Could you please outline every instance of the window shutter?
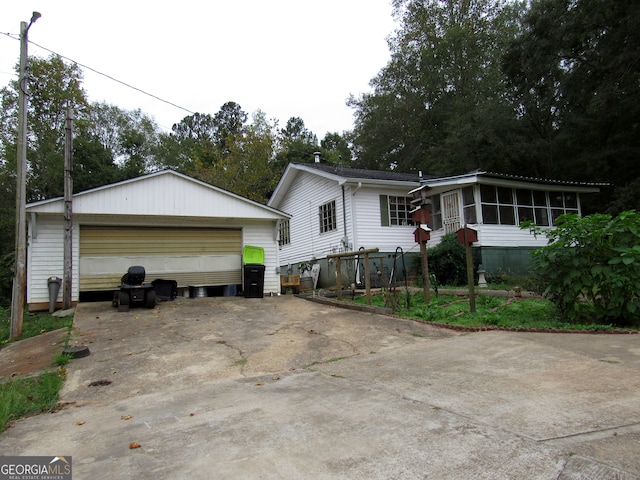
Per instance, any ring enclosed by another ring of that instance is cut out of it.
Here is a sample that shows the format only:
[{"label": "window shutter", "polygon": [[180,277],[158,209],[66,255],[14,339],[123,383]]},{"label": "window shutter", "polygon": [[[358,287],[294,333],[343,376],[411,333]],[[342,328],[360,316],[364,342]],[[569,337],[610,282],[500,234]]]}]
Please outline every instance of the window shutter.
[{"label": "window shutter", "polygon": [[380,208],[381,222],[381,226],[389,226],[390,224],[389,216],[388,195],[380,195]]}]

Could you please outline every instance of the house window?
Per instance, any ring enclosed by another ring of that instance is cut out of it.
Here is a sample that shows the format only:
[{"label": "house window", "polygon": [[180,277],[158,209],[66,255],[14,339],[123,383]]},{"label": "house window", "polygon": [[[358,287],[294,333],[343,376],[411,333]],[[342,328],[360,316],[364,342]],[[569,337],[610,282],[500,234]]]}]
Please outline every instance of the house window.
[{"label": "house window", "polygon": [[437,230],[442,228],[442,215],[441,206],[440,195],[435,195],[431,197],[431,225],[429,225],[432,230]]},{"label": "house window", "polygon": [[473,185],[462,189],[463,210],[464,216],[464,222],[468,224],[473,224],[477,223],[477,218],[475,204],[474,189]]},{"label": "house window", "polygon": [[279,225],[279,242],[280,246],[286,245],[290,245],[290,223],[287,219],[286,221],[281,221]]},{"label": "house window", "polygon": [[517,225],[525,221],[529,221],[540,226],[549,226],[561,215],[565,213],[579,213],[577,194],[562,192],[548,192],[536,190],[520,189],[512,189],[504,187],[498,187],[487,185],[480,185],[483,221],[486,224]]},{"label": "house window", "polygon": [[549,198],[551,210],[551,214],[552,222],[554,223],[560,215],[567,213],[579,213],[577,195],[576,193],[558,192],[549,192]]},{"label": "house window", "polygon": [[380,216],[381,226],[398,226],[415,225],[412,220],[411,211],[413,207],[411,203],[411,198],[401,196],[379,195],[380,207]]},{"label": "house window", "polygon": [[513,189],[504,187],[499,187],[488,185],[481,185],[480,187],[482,212],[484,224],[516,225],[516,219]]},{"label": "house window", "polygon": [[388,201],[389,221],[390,225],[400,225],[405,226],[414,224],[411,218],[411,199],[407,197],[392,196],[388,196]]},{"label": "house window", "polygon": [[319,215],[320,233],[324,233],[338,229],[337,228],[336,211],[336,207],[335,200],[319,206]]}]

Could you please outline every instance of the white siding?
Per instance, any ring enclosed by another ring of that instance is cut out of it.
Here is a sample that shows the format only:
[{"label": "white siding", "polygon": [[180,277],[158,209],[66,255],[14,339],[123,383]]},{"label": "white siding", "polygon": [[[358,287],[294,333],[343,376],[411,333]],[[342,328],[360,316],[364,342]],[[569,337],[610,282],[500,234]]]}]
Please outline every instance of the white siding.
[{"label": "white siding", "polygon": [[267,295],[271,292],[275,294],[280,292],[280,276],[277,269],[280,264],[278,247],[276,237],[276,226],[274,222],[266,224],[265,222],[246,222],[243,231],[243,246],[246,245],[256,246],[264,248],[265,264],[264,293]]},{"label": "white siding", "polygon": [[356,249],[362,247],[368,249],[377,247],[382,252],[394,252],[398,246],[406,252],[413,249],[419,249],[419,245],[415,242],[413,233],[417,226],[381,226],[380,195],[400,196],[404,197],[408,196],[406,189],[387,189],[362,187],[354,196],[355,221],[357,225],[356,239],[358,243]]},{"label": "white siding", "polygon": [[542,247],[548,244],[547,236],[541,235],[535,236],[527,230],[521,230],[518,226],[502,225],[481,225],[478,227],[479,235],[479,246],[506,247]]},{"label": "white siding", "polygon": [[[502,225],[469,225],[469,227],[478,231],[478,242],[473,246],[488,247],[533,247],[537,248],[542,247],[548,244],[547,236],[541,235],[535,236],[527,230],[521,230],[518,226]],[[444,234],[444,229],[440,229],[431,233],[431,239],[428,243],[429,247],[437,246]]]},{"label": "white siding", "polygon": [[[251,218],[272,219],[278,216],[276,212],[264,206],[230,193],[172,172],[169,171],[77,194],[73,198],[73,214],[138,215],[159,216],[194,217]],[[39,202],[29,207],[29,211],[47,213],[63,213],[63,199],[50,202]]]},{"label": "white siding", "polygon": [[[49,303],[47,278],[55,276],[63,279],[64,269],[64,227],[62,219],[47,215],[39,215],[35,226],[29,223],[28,242],[27,279],[27,304],[40,302]],[[72,253],[73,257],[72,300],[77,302],[79,287],[77,272],[79,245],[78,236],[73,234]],[[62,285],[59,292],[58,301],[62,301]],[[78,231],[78,225],[74,224],[73,233]]]},{"label": "white siding", "polygon": [[[280,252],[280,265],[286,265],[308,260],[313,257],[320,258],[324,257],[328,254],[344,251],[345,247],[341,240],[345,237],[345,231],[342,189],[337,182],[304,172],[300,172],[290,189],[286,198],[279,207],[283,211],[291,215],[290,226],[290,232],[291,244],[283,246]],[[336,205],[337,230],[320,234],[318,213],[319,206],[334,200]],[[347,235],[349,243],[353,242],[351,227],[351,210],[347,199]],[[345,188],[345,199],[351,194]],[[353,248],[353,244],[347,247]]]}]

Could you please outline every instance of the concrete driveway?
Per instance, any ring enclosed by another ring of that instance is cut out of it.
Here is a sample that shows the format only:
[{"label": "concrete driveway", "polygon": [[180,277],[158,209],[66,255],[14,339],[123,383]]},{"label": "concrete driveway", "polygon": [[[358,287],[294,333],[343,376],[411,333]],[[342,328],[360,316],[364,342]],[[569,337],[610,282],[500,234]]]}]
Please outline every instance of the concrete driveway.
[{"label": "concrete driveway", "polygon": [[600,335],[494,332],[459,333],[392,317],[341,309],[288,296],[253,299],[224,297],[185,299],[161,303],[153,310],[137,309],[120,314],[107,303],[80,304],[75,315],[76,343],[89,346],[92,355],[70,362],[61,400],[67,407],[54,414],[36,416],[17,423],[0,435],[2,455],[71,455],[75,478],[211,478],[416,479],[640,479],[640,335]]}]

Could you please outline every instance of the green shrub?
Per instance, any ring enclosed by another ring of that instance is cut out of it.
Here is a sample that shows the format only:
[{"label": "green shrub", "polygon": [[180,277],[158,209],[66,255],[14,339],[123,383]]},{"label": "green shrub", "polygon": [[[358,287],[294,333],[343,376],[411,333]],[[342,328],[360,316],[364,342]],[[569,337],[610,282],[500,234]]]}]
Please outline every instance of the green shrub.
[{"label": "green shrub", "polygon": [[456,286],[467,284],[466,260],[466,254],[465,247],[457,241],[457,236],[455,232],[444,236],[438,245],[428,250],[429,270],[436,278],[440,285],[447,285]]},{"label": "green shrub", "polygon": [[544,295],[555,303],[562,315],[572,321],[591,316],[596,321],[624,326],[635,325],[640,317],[640,215],[634,211],[626,211],[615,217],[603,214],[596,214],[584,217],[573,214],[562,215],[557,219],[555,227],[548,229],[525,223],[521,228],[527,228],[536,234],[545,234],[549,240],[548,245],[533,252],[533,270],[545,280]]}]

